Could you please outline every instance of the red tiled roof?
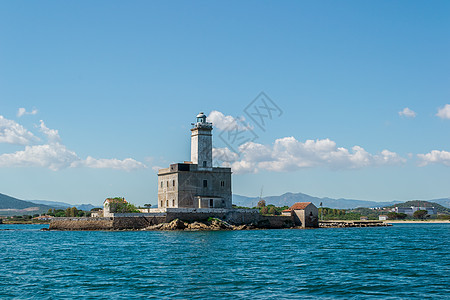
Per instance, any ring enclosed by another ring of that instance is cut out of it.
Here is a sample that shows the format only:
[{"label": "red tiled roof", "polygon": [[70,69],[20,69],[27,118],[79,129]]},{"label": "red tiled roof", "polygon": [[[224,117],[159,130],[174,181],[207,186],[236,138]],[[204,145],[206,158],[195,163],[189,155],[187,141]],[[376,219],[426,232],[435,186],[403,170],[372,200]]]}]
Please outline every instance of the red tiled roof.
[{"label": "red tiled roof", "polygon": [[291,212],[293,210],[289,209],[284,209],[286,210],[282,210],[282,212]]},{"label": "red tiled roof", "polygon": [[293,205],[288,209],[291,210],[303,210],[310,204],[312,203],[310,202],[296,202],[298,203],[294,203],[294,205]]}]

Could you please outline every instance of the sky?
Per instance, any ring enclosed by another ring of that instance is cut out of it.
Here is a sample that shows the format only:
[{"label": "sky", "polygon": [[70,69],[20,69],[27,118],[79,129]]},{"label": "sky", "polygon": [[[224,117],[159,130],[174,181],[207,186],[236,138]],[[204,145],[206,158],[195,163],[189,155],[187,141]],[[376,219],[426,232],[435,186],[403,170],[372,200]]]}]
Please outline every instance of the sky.
[{"label": "sky", "polygon": [[288,192],[302,192],[313,196],[381,201],[444,198],[450,195],[450,1],[240,1],[109,1],[0,1],[0,193],[27,200],[48,200],[99,205],[108,197],[121,196],[138,205],[157,202],[157,169],[190,159],[190,126],[199,112],[205,112],[213,125],[214,161],[216,165],[231,166],[233,173],[233,193],[249,196],[279,195]]}]

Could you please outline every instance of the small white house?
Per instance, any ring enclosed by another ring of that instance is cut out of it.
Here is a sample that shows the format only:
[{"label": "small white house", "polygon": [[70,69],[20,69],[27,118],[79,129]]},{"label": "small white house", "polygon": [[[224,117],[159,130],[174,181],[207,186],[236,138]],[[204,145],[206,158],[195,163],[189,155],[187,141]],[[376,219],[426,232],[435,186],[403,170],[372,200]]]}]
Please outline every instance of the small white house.
[{"label": "small white house", "polygon": [[383,220],[383,221],[388,219],[388,216],[386,215],[380,215],[379,218],[379,220]]}]

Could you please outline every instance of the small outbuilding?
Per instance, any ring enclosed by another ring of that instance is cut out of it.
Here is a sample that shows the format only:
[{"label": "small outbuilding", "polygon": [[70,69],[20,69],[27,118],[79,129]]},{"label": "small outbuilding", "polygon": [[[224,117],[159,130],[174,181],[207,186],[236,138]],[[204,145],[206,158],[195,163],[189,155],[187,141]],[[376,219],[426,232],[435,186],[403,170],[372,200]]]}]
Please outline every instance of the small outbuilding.
[{"label": "small outbuilding", "polygon": [[388,216],[386,215],[379,215],[379,220],[387,220],[388,218]]},{"label": "small outbuilding", "polygon": [[300,226],[305,228],[308,227],[312,227],[316,228],[319,227],[318,220],[318,209],[313,203],[309,202],[297,202],[288,209],[282,211],[282,216],[292,216],[294,221],[295,225]]}]

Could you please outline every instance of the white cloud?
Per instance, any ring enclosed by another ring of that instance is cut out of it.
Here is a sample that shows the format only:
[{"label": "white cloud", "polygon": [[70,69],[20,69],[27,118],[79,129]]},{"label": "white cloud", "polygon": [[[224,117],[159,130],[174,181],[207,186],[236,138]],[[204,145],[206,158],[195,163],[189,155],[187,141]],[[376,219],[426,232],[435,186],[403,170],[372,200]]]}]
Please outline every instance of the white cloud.
[{"label": "white cloud", "polygon": [[450,104],[447,104],[443,107],[438,109],[438,111],[436,115],[437,116],[442,119],[450,119]]},{"label": "white cloud", "polygon": [[[123,160],[115,159],[96,159],[89,156],[84,160],[78,157],[74,151],[68,149],[61,143],[61,139],[57,130],[48,128],[42,120],[40,120],[39,131],[46,135],[48,142],[47,144],[28,146],[23,150],[11,153],[0,154],[0,167],[41,167],[50,169],[55,171],[67,168],[79,167],[98,168],[105,168],[129,171],[138,169],[147,168],[144,164],[131,158],[127,158]],[[22,145],[30,144],[30,142],[40,140],[19,124],[0,115],[0,142]]]},{"label": "white cloud", "polygon": [[450,166],[450,152],[446,151],[432,150],[431,152],[424,154],[419,154],[417,155],[420,160],[419,165],[420,166],[425,166],[432,163],[441,164],[448,166]]},{"label": "white cloud", "polygon": [[239,148],[240,154],[239,158],[234,161],[225,162],[223,166],[231,166],[234,173],[255,173],[261,170],[275,171],[278,172],[293,171],[304,168],[315,167],[327,167],[333,169],[355,169],[365,167],[398,164],[406,163],[406,159],[391,151],[385,150],[377,154],[371,154],[359,146],[352,147],[351,151],[342,147],[337,147],[335,142],[328,139],[318,140],[308,140],[304,142],[297,141],[294,137],[284,137],[276,140],[273,145],[264,145],[252,142],[243,145]]},{"label": "white cloud", "polygon": [[417,114],[412,110],[407,107],[402,110],[403,111],[398,112],[399,115],[403,117],[415,118]]},{"label": "white cloud", "polygon": [[35,115],[39,112],[38,111],[37,109],[33,109],[31,112],[27,112],[25,108],[19,108],[17,113],[17,117],[20,117],[24,115]]},{"label": "white cloud", "polygon": [[115,159],[96,159],[89,156],[84,160],[80,159],[75,152],[68,149],[65,146],[58,143],[30,146],[26,146],[25,150],[12,153],[4,154],[0,155],[0,167],[41,167],[50,169],[55,171],[68,168],[84,167],[93,168],[104,168],[130,171],[138,169],[147,168],[144,164],[133,159],[127,158],[123,160]]},{"label": "white cloud", "polygon": [[79,160],[79,159],[75,152],[68,150],[64,145],[58,144],[44,145],[26,146],[25,150],[12,153],[4,154],[0,155],[0,167],[41,167],[48,168],[54,171],[70,167],[73,162]]},{"label": "white cloud", "polygon": [[0,143],[6,143],[20,145],[26,145],[38,140],[32,133],[27,130],[21,125],[12,120],[9,120],[0,115]]},{"label": "white cloud", "polygon": [[72,167],[78,167],[83,166],[91,168],[103,168],[130,171],[138,169],[148,168],[144,164],[135,160],[131,158],[127,158],[123,160],[115,159],[96,159],[89,156],[84,160],[77,161],[72,164]]},{"label": "white cloud", "polygon": [[252,129],[250,125],[245,123],[245,118],[243,117],[236,118],[229,115],[225,115],[221,112],[214,110],[209,113],[209,114],[207,118],[209,122],[213,123],[213,126],[223,131],[231,131],[240,130],[238,131],[248,130]]},{"label": "white cloud", "polygon": [[239,155],[236,153],[225,147],[226,148],[213,148],[212,151],[213,160],[218,162],[222,162],[229,163],[233,162],[239,159]]},{"label": "white cloud", "polygon": [[61,139],[59,135],[58,130],[53,129],[49,129],[41,119],[40,121],[40,125],[39,127],[40,131],[46,135],[50,143],[60,143],[61,141]]}]

